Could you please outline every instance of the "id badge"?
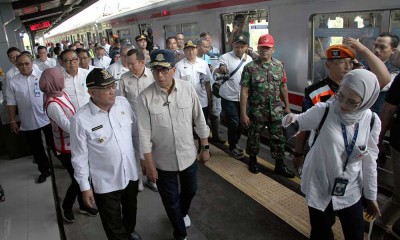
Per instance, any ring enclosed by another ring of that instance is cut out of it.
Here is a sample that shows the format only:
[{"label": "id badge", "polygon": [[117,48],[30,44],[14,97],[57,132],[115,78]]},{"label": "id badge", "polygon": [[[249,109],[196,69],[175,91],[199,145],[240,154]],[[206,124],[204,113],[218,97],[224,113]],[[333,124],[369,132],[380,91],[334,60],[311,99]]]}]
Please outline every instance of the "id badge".
[{"label": "id badge", "polygon": [[348,181],[349,180],[338,177],[337,179],[336,177],[334,184],[331,195],[334,196],[343,196],[345,193],[346,188],[348,184]]}]

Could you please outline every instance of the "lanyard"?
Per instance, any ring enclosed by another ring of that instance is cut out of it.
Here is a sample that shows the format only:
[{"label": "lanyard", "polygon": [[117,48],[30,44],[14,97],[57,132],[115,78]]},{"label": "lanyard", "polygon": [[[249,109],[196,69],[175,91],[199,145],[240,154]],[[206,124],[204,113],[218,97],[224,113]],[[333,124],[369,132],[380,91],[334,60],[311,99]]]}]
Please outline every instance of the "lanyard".
[{"label": "lanyard", "polygon": [[350,155],[354,148],[356,140],[357,140],[358,133],[359,127],[359,123],[356,123],[354,133],[354,135],[350,146],[349,147],[347,136],[345,125],[341,124],[343,139],[344,137],[345,150],[347,154],[345,165],[343,167],[343,172],[345,172],[346,168],[349,158]]}]

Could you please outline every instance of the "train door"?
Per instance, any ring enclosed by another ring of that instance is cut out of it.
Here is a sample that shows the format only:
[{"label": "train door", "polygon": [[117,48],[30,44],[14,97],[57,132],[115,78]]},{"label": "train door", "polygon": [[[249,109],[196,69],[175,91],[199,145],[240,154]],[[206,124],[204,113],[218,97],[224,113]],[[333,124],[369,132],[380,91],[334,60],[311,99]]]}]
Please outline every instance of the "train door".
[{"label": "train door", "polygon": [[[313,34],[311,46],[312,52],[310,66],[309,78],[313,81],[317,81],[326,77],[328,73],[325,67],[325,50],[330,46],[336,44],[341,44],[344,38],[349,37],[356,38],[371,50],[373,50],[375,39],[381,32],[389,30],[389,11],[374,11],[372,12],[352,12],[340,13],[316,14],[312,16],[312,24],[313,28],[312,33]],[[360,56],[356,56],[359,61],[363,62]]]},{"label": "train door", "polygon": [[143,24],[139,24],[138,26],[139,30],[139,34],[142,34],[147,35],[147,29],[150,28],[151,28],[151,24],[145,23]]},{"label": "train door", "polygon": [[242,34],[248,37],[249,41],[249,49],[256,51],[257,49],[257,45],[259,37],[264,34],[268,34],[269,32],[268,12],[263,9],[249,11],[229,13],[221,14],[222,29],[224,29],[223,36],[222,35],[223,43],[223,51],[226,52],[232,50],[232,41],[236,35]]}]

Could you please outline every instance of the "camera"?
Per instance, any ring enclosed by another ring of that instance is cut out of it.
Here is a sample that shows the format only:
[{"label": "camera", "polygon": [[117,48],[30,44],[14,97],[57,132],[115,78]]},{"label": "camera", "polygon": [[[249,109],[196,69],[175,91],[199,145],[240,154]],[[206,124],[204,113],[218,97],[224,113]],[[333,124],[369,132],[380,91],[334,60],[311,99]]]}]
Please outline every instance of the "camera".
[{"label": "camera", "polygon": [[214,76],[214,80],[229,80],[230,78],[230,74],[224,73],[226,74],[220,73],[215,73]]}]

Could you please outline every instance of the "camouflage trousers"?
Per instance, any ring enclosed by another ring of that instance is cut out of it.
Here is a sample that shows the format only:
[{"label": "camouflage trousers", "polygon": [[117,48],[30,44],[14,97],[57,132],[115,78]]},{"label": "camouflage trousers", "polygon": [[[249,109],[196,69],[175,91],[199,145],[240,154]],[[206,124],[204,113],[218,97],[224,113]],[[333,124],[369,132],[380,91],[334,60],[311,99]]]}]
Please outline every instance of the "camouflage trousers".
[{"label": "camouflage trousers", "polygon": [[255,156],[258,155],[260,148],[260,141],[261,135],[265,129],[266,125],[268,127],[269,137],[269,144],[271,152],[272,158],[276,160],[284,158],[284,154],[285,140],[283,134],[283,130],[281,120],[270,121],[266,122],[260,122],[250,119],[251,122],[248,131],[248,136],[246,148],[246,153],[251,156]]}]

